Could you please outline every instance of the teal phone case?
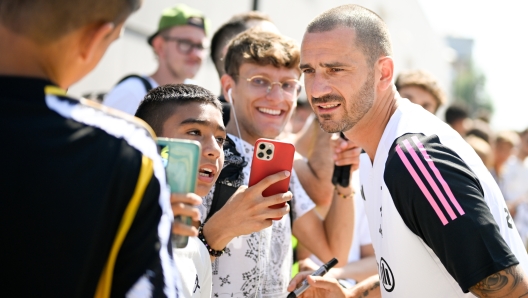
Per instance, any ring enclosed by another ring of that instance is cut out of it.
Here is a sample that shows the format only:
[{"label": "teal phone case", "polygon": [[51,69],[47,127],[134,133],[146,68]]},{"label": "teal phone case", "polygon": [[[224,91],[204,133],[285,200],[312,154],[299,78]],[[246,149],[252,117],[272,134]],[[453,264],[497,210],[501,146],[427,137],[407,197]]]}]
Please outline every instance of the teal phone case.
[{"label": "teal phone case", "polygon": [[[158,138],[157,142],[160,149],[160,153],[166,171],[167,181],[170,187],[171,193],[194,193],[196,185],[201,149],[200,143],[196,141],[180,139],[162,138]],[[188,242],[188,236],[184,236],[173,234],[172,239],[173,247],[180,248],[186,247]],[[192,225],[192,221],[190,217],[176,216],[174,220],[188,225]]]}]

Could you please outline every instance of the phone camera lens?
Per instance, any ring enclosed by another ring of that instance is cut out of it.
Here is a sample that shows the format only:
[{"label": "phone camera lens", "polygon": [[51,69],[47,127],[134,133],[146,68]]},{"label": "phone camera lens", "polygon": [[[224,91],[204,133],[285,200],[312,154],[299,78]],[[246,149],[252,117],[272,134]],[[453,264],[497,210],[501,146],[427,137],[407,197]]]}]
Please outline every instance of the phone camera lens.
[{"label": "phone camera lens", "polygon": [[267,159],[271,159],[270,158],[269,154],[267,157],[266,155]]},{"label": "phone camera lens", "polygon": [[266,150],[266,154],[271,155],[272,154],[272,150],[271,149],[267,149],[269,150]]},{"label": "phone camera lens", "polygon": [[261,143],[259,146],[260,149],[263,150],[265,149],[265,145]]},{"label": "phone camera lens", "polygon": [[263,158],[264,157],[264,153],[260,152],[256,155],[260,158]]}]

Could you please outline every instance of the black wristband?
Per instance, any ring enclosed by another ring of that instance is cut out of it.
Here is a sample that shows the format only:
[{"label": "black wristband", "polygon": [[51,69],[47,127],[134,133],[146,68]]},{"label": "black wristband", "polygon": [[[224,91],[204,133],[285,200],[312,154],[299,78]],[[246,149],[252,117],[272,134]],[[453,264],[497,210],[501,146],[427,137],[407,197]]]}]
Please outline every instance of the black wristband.
[{"label": "black wristband", "polygon": [[207,242],[203,234],[203,227],[205,223],[203,223],[199,226],[198,231],[198,237],[203,243],[206,247],[210,255],[214,257],[218,257],[222,256],[225,251],[225,248],[221,250],[213,250]]}]

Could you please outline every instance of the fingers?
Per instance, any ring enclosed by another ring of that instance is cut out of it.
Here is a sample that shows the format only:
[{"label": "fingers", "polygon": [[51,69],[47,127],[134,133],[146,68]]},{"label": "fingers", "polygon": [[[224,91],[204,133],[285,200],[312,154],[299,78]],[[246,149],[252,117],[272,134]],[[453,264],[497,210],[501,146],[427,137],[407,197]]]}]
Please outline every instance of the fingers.
[{"label": "fingers", "polygon": [[276,205],[275,207],[271,206],[267,209],[264,211],[266,212],[261,215],[265,219],[270,219],[279,220],[284,216],[289,213],[290,209],[290,207],[288,204],[284,204],[284,206],[278,208]]},{"label": "fingers", "polygon": [[170,198],[172,210],[175,217],[179,215],[191,217],[192,219],[196,221],[200,220],[200,213],[198,209],[194,207],[202,203],[202,199],[197,195],[193,193],[182,194],[172,193]]},{"label": "fingers", "polygon": [[170,199],[171,203],[183,203],[188,204],[194,206],[201,205],[202,201],[201,197],[196,194],[192,193],[181,194],[177,193],[171,193],[171,197]]},{"label": "fingers", "polygon": [[178,222],[174,222],[172,228],[172,232],[179,235],[195,237],[198,236],[198,231],[195,227],[186,225]]},{"label": "fingers", "polygon": [[314,272],[312,271],[305,271],[303,272],[299,272],[290,282],[287,288],[288,291],[290,292],[296,289],[304,279],[308,276]]},{"label": "fingers", "polygon": [[335,154],[334,157],[335,164],[339,166],[346,165],[354,165],[359,163],[359,156],[361,153],[361,148],[357,147],[353,147],[355,148],[348,148],[348,149]]},{"label": "fingers", "polygon": [[330,292],[339,292],[343,289],[342,288],[339,284],[335,278],[323,277],[317,276],[313,276],[309,275],[307,278],[308,283],[313,287],[322,289],[326,290]]},{"label": "fingers", "polygon": [[259,194],[263,192],[267,187],[288,177],[292,174],[288,171],[281,171],[281,172],[271,175],[265,178],[258,183],[249,188],[256,190]]},{"label": "fingers", "polygon": [[269,206],[286,203],[286,202],[291,200],[293,196],[291,192],[289,191],[285,192],[287,193],[282,193],[278,194],[268,197],[264,197],[263,199],[264,203],[265,203]]},{"label": "fingers", "polygon": [[182,203],[173,203],[171,205],[174,216],[178,216],[178,215],[191,217],[194,221],[199,221],[201,217],[200,214],[199,210],[195,207]]}]

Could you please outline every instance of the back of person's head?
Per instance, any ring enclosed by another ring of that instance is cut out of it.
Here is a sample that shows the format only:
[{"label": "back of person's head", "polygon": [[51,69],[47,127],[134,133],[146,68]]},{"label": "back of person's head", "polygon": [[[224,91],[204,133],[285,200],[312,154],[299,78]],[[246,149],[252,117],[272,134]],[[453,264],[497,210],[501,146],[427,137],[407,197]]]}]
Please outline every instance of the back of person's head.
[{"label": "back of person's head", "polygon": [[372,66],[380,57],[392,55],[392,51],[390,37],[387,27],[383,20],[375,13],[370,10],[358,5],[353,4],[349,4],[336,7],[326,11],[311,21],[307,28],[306,32],[311,33],[327,32],[341,27],[354,29],[356,36],[356,45],[360,48],[367,59],[368,63]]},{"label": "back of person's head", "polygon": [[495,141],[495,145],[497,146],[501,144],[507,144],[513,148],[514,147],[518,146],[520,139],[518,133],[508,130],[504,130],[506,131],[500,131],[497,135]]},{"label": "back of person's head", "polygon": [[479,119],[474,119],[471,124],[471,128],[467,131],[466,136],[475,136],[480,138],[487,142],[488,144],[492,144],[494,141],[494,135],[493,131],[488,123]]},{"label": "back of person's head", "polygon": [[490,144],[481,138],[474,135],[470,135],[465,138],[465,139],[468,144],[472,147],[483,162],[488,169],[492,166],[492,162],[493,154]]},{"label": "back of person's head", "polygon": [[214,34],[211,41],[210,56],[220,77],[224,74],[223,51],[226,46],[233,37],[246,30],[253,27],[260,22],[266,22],[273,23],[269,16],[261,12],[256,11],[252,11],[235,15],[218,29]]},{"label": "back of person's head", "polygon": [[431,94],[435,100],[437,104],[437,109],[446,102],[446,97],[443,91],[440,87],[437,80],[429,73],[423,70],[414,70],[402,71],[397,77],[395,81],[395,85],[398,91],[405,87],[413,86],[418,87]]},{"label": "back of person's head", "polygon": [[135,116],[143,120],[149,124],[157,135],[163,135],[163,125],[167,119],[171,116],[178,107],[186,105],[190,103],[211,104],[217,108],[222,113],[222,105],[215,95],[205,88],[196,85],[186,84],[168,84],[160,86],[149,91],[136,112]]},{"label": "back of person's head", "polygon": [[455,122],[463,120],[467,118],[468,118],[468,113],[466,108],[460,104],[452,104],[446,109],[445,114],[445,120],[447,124],[453,125]]},{"label": "back of person's head", "polygon": [[300,50],[298,45],[294,40],[273,32],[264,31],[259,28],[251,28],[235,37],[229,44],[225,59],[225,72],[234,79],[237,80],[241,66],[246,63],[256,64],[262,66],[271,65],[278,68],[284,67],[285,68],[298,70],[300,76],[300,70],[299,66],[300,60]]},{"label": "back of person's head", "polygon": [[100,24],[112,22],[115,26],[125,21],[128,16],[139,8],[141,4],[141,0],[28,0],[0,0],[0,24],[17,34],[25,36],[37,43],[44,44],[54,42],[69,33],[89,24]]}]

